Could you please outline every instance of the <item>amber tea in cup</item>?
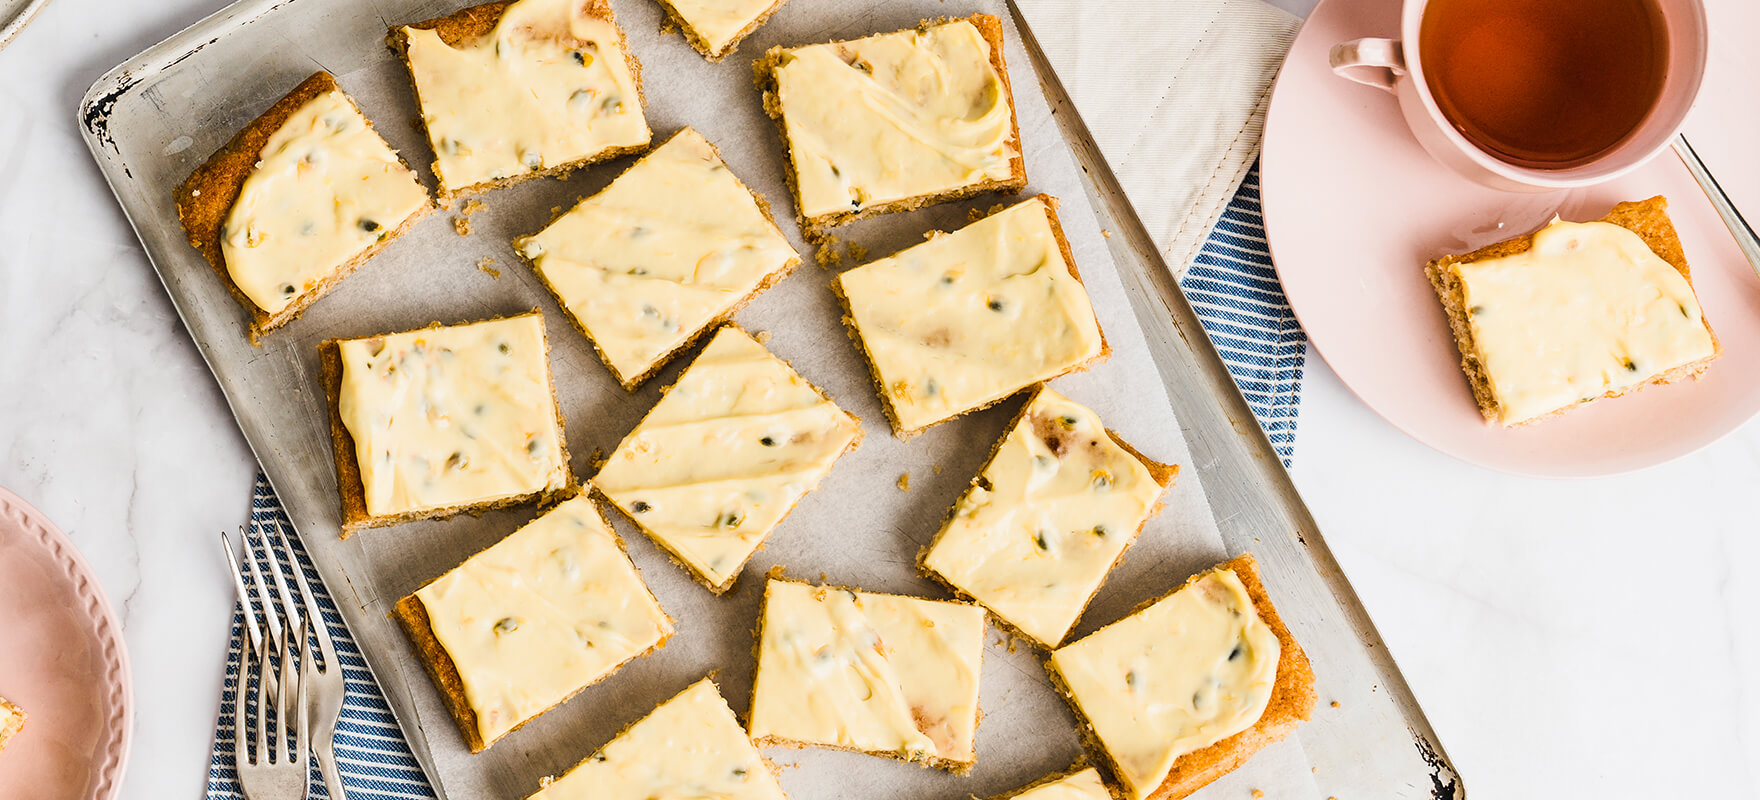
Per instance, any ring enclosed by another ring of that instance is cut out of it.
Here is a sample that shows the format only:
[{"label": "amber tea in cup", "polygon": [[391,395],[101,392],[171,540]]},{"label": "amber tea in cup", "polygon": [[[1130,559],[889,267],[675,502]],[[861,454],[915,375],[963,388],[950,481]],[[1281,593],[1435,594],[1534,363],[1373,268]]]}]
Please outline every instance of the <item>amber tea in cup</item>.
[{"label": "amber tea in cup", "polygon": [[1423,76],[1443,116],[1476,147],[1511,164],[1538,169],[1565,169],[1590,162],[1615,148],[1636,131],[1659,103],[1670,60],[1667,25],[1656,0],[1431,0],[1424,7],[1418,31]]}]

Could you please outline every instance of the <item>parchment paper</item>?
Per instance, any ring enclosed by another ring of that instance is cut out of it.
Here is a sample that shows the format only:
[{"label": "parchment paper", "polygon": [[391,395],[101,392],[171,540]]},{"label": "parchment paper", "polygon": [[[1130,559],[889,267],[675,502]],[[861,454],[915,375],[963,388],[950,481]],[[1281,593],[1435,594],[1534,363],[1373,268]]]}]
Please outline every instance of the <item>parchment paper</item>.
[{"label": "parchment paper", "polygon": [[[747,567],[735,590],[714,598],[614,511],[611,515],[642,573],[678,626],[668,647],[629,666],[478,755],[471,755],[402,633],[384,614],[396,600],[534,517],[535,507],[371,530],[340,541],[334,471],[316,345],[321,341],[542,309],[575,470],[590,477],[594,453],[609,452],[695,354],[678,359],[635,394],[623,391],[510,247],[510,238],[539,230],[557,210],[599,189],[634,161],[632,157],[485,195],[465,237],[451,227],[458,210],[431,216],[258,349],[244,341],[244,315],[193,249],[158,264],[247,435],[340,603],[355,595],[350,624],[438,789],[451,798],[523,798],[697,678],[712,673],[737,713],[749,708],[754,628],[766,570],[875,590],[945,597],[946,591],[915,574],[915,560],[1021,403],[1018,398],[904,441],[892,437],[864,363],[844,331],[829,279],[798,234],[784,180],[782,146],[752,80],[751,62],[769,47],[850,38],[912,26],[922,19],[986,12],[1002,17],[1031,193],[1057,195],[1065,231],[1114,354],[1107,363],[1054,382],[1056,389],[1095,409],[1122,436],[1156,460],[1188,465],[1188,450],[1082,184],[1005,4],[996,0],[793,0],[725,61],[710,65],[675,34],[662,34],[660,8],[650,0],[612,0],[642,68],[655,142],[688,123],[720,147],[733,172],[766,197],[807,264],[737,315],[742,326],[771,334],[768,346],[865,423],[867,438],[801,503]],[[450,13],[464,3],[414,0],[288,0],[210,43],[148,90],[173,124],[160,159],[129,175],[162,184],[167,207],[176,184],[239,128],[316,68],[328,68],[432,187],[428,147],[410,120],[418,113],[404,71],[383,45],[387,27]],[[785,767],[783,785],[794,798],[948,798],[997,794],[1066,767],[1081,754],[1073,716],[1046,680],[1040,651],[991,631],[983,670],[977,768],[964,777],[870,756],[813,750],[766,753]],[[1194,470],[1187,469],[1083,618],[1077,634],[1093,631],[1227,555]],[[858,223],[836,233],[879,257],[966,222],[969,211],[1017,199],[993,195]],[[1297,738],[1269,749],[1201,796],[1313,797],[1318,793]],[[149,243],[175,232],[142,230]]]}]

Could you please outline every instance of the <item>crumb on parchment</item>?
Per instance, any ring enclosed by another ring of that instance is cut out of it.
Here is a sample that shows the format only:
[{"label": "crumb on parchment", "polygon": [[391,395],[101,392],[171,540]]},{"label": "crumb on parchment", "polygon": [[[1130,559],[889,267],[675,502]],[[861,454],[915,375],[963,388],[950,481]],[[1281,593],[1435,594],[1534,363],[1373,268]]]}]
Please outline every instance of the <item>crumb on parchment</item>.
[{"label": "crumb on parchment", "polygon": [[468,216],[484,208],[484,203],[476,198],[467,198],[459,208],[459,216],[452,217],[452,224],[457,234],[461,236],[469,236],[471,229],[471,225]]},{"label": "crumb on parchment", "polygon": [[484,257],[478,261],[477,267],[482,271],[497,279],[501,276],[501,271],[493,266],[497,261],[492,257]]},{"label": "crumb on parchment", "polygon": [[867,259],[869,252],[867,247],[856,242],[845,240],[826,233],[819,242],[815,255],[815,260],[821,268],[830,269],[841,267],[846,263],[859,265]]},{"label": "crumb on parchment", "polygon": [[901,491],[910,491],[910,476],[908,472],[900,475],[897,481],[897,488]]},{"label": "crumb on parchment", "polygon": [[821,268],[829,269],[841,266],[842,262],[842,256],[838,249],[843,241],[827,233],[819,244],[815,253],[815,260]]}]

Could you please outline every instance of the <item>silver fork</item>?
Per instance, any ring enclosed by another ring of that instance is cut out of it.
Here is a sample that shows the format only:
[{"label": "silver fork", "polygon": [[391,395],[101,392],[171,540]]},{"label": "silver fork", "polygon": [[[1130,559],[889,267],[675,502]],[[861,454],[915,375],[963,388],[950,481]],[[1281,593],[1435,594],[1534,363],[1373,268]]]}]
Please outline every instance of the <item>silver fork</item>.
[{"label": "silver fork", "polygon": [[1692,147],[1683,134],[1678,134],[1673,141],[1674,149],[1704,192],[1723,221],[1745,257],[1756,273],[1760,275],[1760,237],[1747,221]]},{"label": "silver fork", "polygon": [[[274,653],[253,646],[248,636],[243,647],[240,672],[233,695],[232,712],[234,723],[234,761],[241,789],[248,800],[307,800],[309,791],[309,729],[305,687],[311,664],[305,624],[295,632],[284,630],[279,638],[290,645]],[[256,663],[255,714],[251,714],[247,695],[253,657]],[[248,602],[244,604],[245,616],[254,622],[254,614]],[[275,679],[271,661],[279,661],[279,674]]]},{"label": "silver fork", "polygon": [[[311,746],[330,797],[334,800],[346,800],[346,793],[334,757],[334,734],[345,696],[345,688],[341,668],[330,633],[317,606],[308,581],[280,521],[276,520],[269,526],[241,528],[246,569],[240,570],[228,536],[221,534],[227,561],[233,566],[235,588],[246,608],[250,607],[248,590],[243,576],[248,570],[251,585],[262,602],[267,624],[260,629],[254,616],[247,614],[246,639],[260,648],[265,640],[273,647],[282,647],[278,632],[301,623],[302,617],[316,633],[321,662],[306,674],[307,689],[305,702],[312,727]],[[267,555],[274,588],[287,619],[285,628],[276,613],[256,557],[258,546]],[[276,549],[287,558],[298,592],[298,602],[292,597]],[[275,531],[273,539],[266,529],[272,525]]]}]

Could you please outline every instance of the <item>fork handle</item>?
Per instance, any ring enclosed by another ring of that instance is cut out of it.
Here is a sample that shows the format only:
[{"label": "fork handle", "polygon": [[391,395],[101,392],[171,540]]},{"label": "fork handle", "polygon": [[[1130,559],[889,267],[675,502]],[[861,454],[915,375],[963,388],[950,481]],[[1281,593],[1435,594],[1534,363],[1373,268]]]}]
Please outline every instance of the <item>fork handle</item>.
[{"label": "fork handle", "polygon": [[1760,276],[1760,239],[1696,153],[1683,134],[1675,137],[1672,146],[1691,174],[1698,183],[1734,238],[1738,247],[1756,273]]},{"label": "fork handle", "polygon": [[323,781],[332,800],[347,800],[344,785],[335,761],[333,744],[334,736],[334,724],[317,726],[313,731],[312,748],[320,769]]}]

